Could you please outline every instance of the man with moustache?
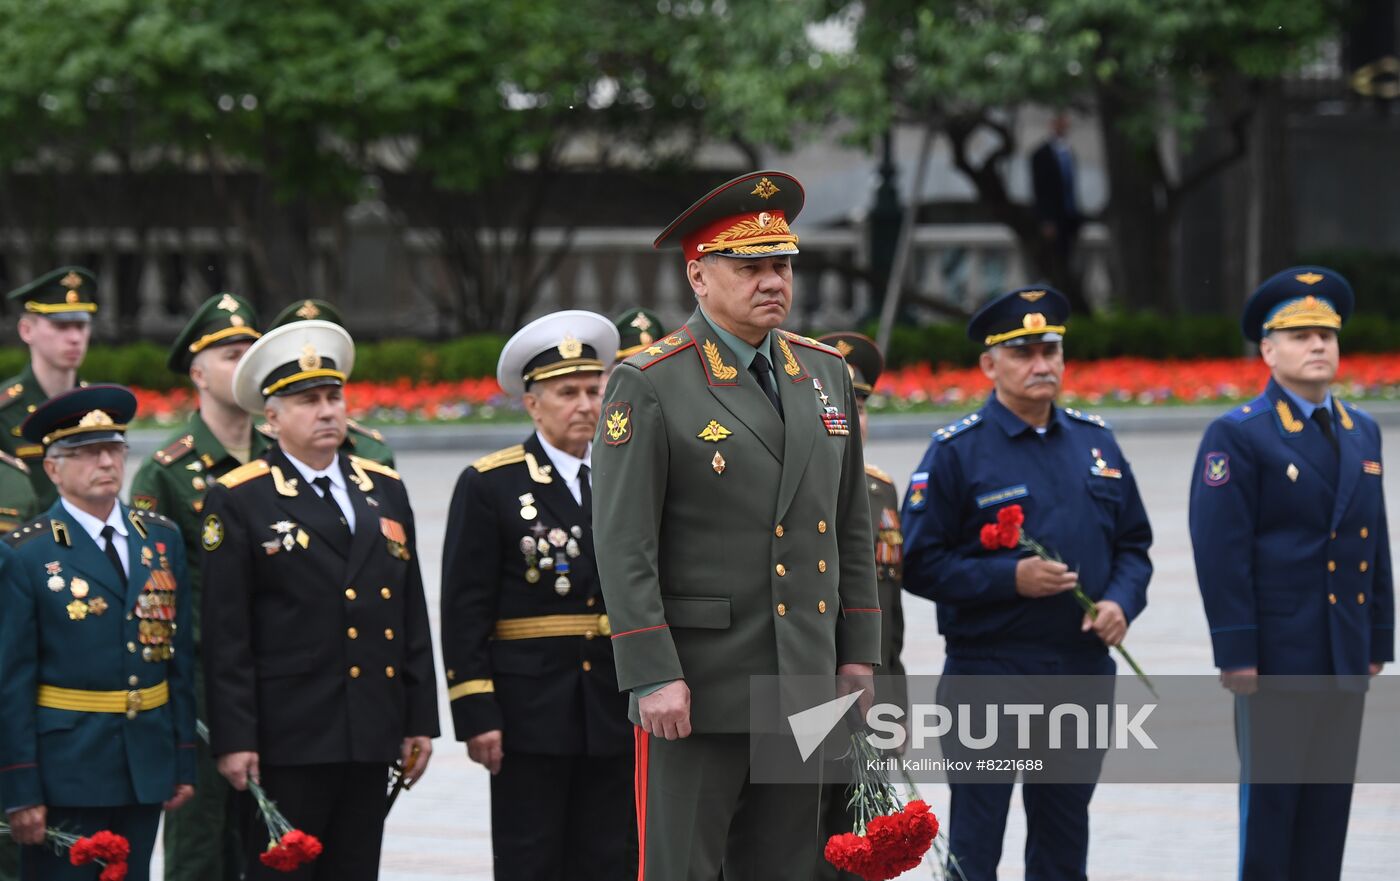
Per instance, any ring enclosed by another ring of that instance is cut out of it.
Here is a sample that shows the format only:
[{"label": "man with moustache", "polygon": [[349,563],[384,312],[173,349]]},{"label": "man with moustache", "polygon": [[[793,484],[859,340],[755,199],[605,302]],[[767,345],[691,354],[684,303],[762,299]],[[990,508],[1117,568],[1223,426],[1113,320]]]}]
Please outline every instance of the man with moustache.
[{"label": "man with moustache", "polygon": [[[202,636],[211,744],[221,774],[240,792],[255,778],[298,828],[322,840],[325,852],[301,874],[312,879],[367,881],[377,877],[386,805],[386,782],[391,764],[402,762],[408,784],[422,778],[438,728],[434,665],[412,510],[398,474],[386,466],[339,452],[346,432],[343,387],[353,367],[354,345],[346,331],[326,321],[300,321],[269,332],[250,347],[233,372],[234,399],[249,413],[260,412],[278,432],[278,447],[221,477],[206,499],[200,537],[204,552]],[[258,861],[267,841],[249,802],[244,838],[250,879],[282,877]]]},{"label": "man with moustache", "polygon": [[713,881],[722,870],[726,881],[812,879],[819,854],[819,785],[756,785],[750,776],[750,676],[782,674],[839,677],[842,693],[869,688],[880,653],[880,623],[861,437],[852,424],[857,405],[850,374],[836,349],[779,328],[791,308],[796,237],[788,226],[804,204],[799,181],[780,171],[744,174],[712,191],[681,214],[655,241],[657,247],[679,247],[698,307],[685,326],[618,365],[610,378],[595,444],[595,538],[620,688],[631,693],[629,714],[636,725],[636,792],[644,881]]},{"label": "man with moustache", "polygon": [[119,502],[127,448],[124,433],[137,408],[130,390],[115,385],[95,385],[61,394],[41,404],[24,424],[23,439],[46,449],[43,465],[61,497],[41,517],[6,535],[0,549],[0,669],[0,791],[11,835],[21,847],[20,875],[26,879],[93,881],[100,867],[70,865],[67,854],[45,842],[46,827],[85,837],[104,829],[126,837],[131,847],[127,879],[146,881],[162,809],[172,813],[192,798],[195,780],[195,713],[188,580],[184,546],[173,522],[157,514],[128,508]]},{"label": "man with moustache", "polygon": [[443,656],[457,737],[467,743],[468,756],[491,772],[492,842],[496,877],[516,881],[619,881],[636,877],[635,815],[632,800],[632,735],[625,696],[618,691],[607,611],[600,591],[593,537],[591,458],[599,410],[602,373],[618,347],[618,333],[605,316],[572,309],[530,322],[507,342],[498,360],[498,382],[509,395],[520,395],[536,429],[527,440],[476,460],[461,476],[452,500],[444,542],[442,592]]},{"label": "man with moustache", "polygon": [[[179,525],[189,559],[201,560],[200,536],[206,492],[221,476],[262,455],[270,443],[253,428],[252,417],[234,401],[232,379],[235,367],[252,342],[260,337],[257,315],[246,299],[224,292],[203,303],[173,342],[166,364],[172,372],[188,376],[196,391],[198,410],[138,470],[131,488],[132,506],[165,514]],[[201,741],[198,748],[199,781],[194,800],[178,813],[167,816],[164,835],[164,864],[166,881],[220,881],[238,878],[241,859],[235,824],[231,823],[231,789],[218,773],[207,745]],[[202,668],[199,664],[201,583],[198,566],[191,572],[193,637],[196,655],[196,686],[200,718],[206,717]]]},{"label": "man with moustache", "polygon": [[1356,405],[1338,400],[1329,390],[1339,367],[1339,332],[1353,310],[1355,295],[1345,277],[1323,266],[1297,266],[1278,273],[1259,286],[1245,305],[1241,323],[1245,338],[1256,344],[1272,376],[1262,395],[1215,420],[1203,435],[1190,490],[1190,526],[1198,579],[1222,684],[1236,695],[1236,727],[1241,759],[1239,876],[1246,881],[1323,881],[1340,877],[1367,679],[1394,658],[1394,611],[1391,554],[1383,490],[1380,428]]},{"label": "man with moustache", "polygon": [[[1107,649],[1122,642],[1130,624],[1143,609],[1152,568],[1148,555],[1152,534],[1133,474],[1107,425],[1098,417],[1055,406],[1065,365],[1062,346],[1070,307],[1062,294],[1050,288],[1026,288],[997,297],[969,320],[968,337],[986,347],[979,364],[995,390],[981,410],[937,431],[909,486],[904,505],[904,587],[937,603],[938,626],[946,641],[945,675],[1021,677],[1041,675],[1112,676],[1116,669]],[[1088,810],[1095,780],[1072,783],[1025,783],[1022,794],[1027,816],[1026,877],[1072,881],[1085,879],[1089,837]],[[1015,773],[1002,777],[978,775],[977,782],[951,781],[949,848],[968,881],[995,880]],[[1051,562],[1019,550],[986,550],[979,539],[983,525],[997,522],[999,510],[1012,503],[1023,508],[1024,531],[1066,562]],[[1096,615],[1085,614],[1070,592],[1077,582],[1095,604]]]},{"label": "man with moustache", "polygon": [[13,454],[28,466],[30,480],[40,507],[47,508],[57,499],[57,493],[42,464],[43,445],[25,442],[21,436],[21,423],[47,399],[80,386],[77,374],[87,352],[91,334],[91,321],[98,308],[96,301],[97,281],[90,271],[81,267],[65,266],[51,271],[6,295],[7,299],[22,311],[18,321],[18,335],[29,349],[30,359],[24,370],[0,384],[0,450]]}]

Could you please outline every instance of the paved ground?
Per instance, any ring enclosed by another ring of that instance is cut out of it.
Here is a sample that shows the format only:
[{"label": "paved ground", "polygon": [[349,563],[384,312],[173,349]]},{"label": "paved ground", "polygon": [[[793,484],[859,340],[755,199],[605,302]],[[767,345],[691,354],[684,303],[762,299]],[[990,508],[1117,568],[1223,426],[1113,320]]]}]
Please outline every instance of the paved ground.
[{"label": "paved ground", "polygon": [[[1201,881],[1234,877],[1236,853],[1236,802],[1234,786],[1112,786],[1101,786],[1094,799],[1090,877],[1114,881]],[[1148,609],[1132,630],[1129,643],[1140,662],[1155,675],[1211,672],[1206,628],[1194,582],[1186,524],[1186,490],[1199,432],[1139,431],[1124,434],[1121,441],[1136,470],[1157,537],[1152,556],[1156,567]],[[443,731],[429,774],[420,786],[400,800],[390,820],[386,838],[382,878],[409,881],[491,878],[487,774],[467,761],[464,748],[453,740],[444,700]],[[413,498],[421,544],[419,548],[435,630],[442,531],[455,477],[477,452],[425,452],[402,455],[400,465]],[[1400,813],[1400,786],[1367,786],[1356,789],[1344,877],[1348,879],[1394,879],[1400,848],[1394,832]],[[906,666],[911,673],[936,673],[942,666],[942,641],[935,631],[932,604],[907,596]],[[891,472],[902,486],[925,447],[919,440],[876,441],[867,452],[870,460]],[[1013,805],[1001,875],[1005,881],[1022,880],[1023,817],[1018,799]],[[928,786],[923,794],[941,815],[947,807],[946,789]],[[1400,498],[1400,477],[1387,477],[1391,499]],[[927,877],[921,870],[905,877]]]}]

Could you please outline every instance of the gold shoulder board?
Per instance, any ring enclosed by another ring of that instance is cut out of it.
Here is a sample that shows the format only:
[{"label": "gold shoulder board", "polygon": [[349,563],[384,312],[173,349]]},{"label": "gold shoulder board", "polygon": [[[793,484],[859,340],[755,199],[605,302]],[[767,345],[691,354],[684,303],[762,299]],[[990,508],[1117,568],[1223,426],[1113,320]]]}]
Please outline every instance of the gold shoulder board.
[{"label": "gold shoulder board", "polygon": [[401,477],[397,471],[376,461],[359,456],[351,455],[350,460],[364,470],[387,476],[400,481]]},{"label": "gold shoulder board", "polygon": [[228,488],[232,488],[259,477],[264,476],[270,473],[270,465],[264,460],[259,459],[236,468],[218,479],[219,484]]},{"label": "gold shoulder board", "polygon": [[27,464],[17,457],[0,450],[0,462],[7,464],[26,475],[30,474],[30,469]]},{"label": "gold shoulder board", "polygon": [[523,445],[518,444],[513,446],[497,451],[482,457],[472,463],[471,467],[482,473],[504,465],[520,463],[525,461],[525,453]]},{"label": "gold shoulder board", "polygon": [[874,465],[867,464],[865,468],[867,475],[889,484],[893,485],[892,477],[882,469]]}]

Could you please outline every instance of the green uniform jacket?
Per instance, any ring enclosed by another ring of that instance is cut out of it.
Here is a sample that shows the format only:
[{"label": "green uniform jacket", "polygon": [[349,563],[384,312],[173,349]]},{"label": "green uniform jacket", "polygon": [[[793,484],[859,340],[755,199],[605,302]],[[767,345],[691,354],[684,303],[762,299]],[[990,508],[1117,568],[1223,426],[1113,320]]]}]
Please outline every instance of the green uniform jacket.
[{"label": "green uniform jacket", "polygon": [[[132,506],[142,510],[158,512],[168,517],[177,524],[184,539],[187,559],[202,560],[201,537],[204,501],[208,490],[218,479],[241,465],[220,443],[196,411],[185,427],[172,435],[167,445],[154,453],[140,465],[131,488]],[[193,566],[191,572],[193,625],[195,643],[200,641],[201,575],[199,566]],[[250,460],[260,458],[272,444],[263,435],[253,430],[250,439]]]},{"label": "green uniform jacket", "polygon": [[[869,504],[854,394],[846,365],[837,350],[789,332],[774,332],[774,370],[786,419],[782,418],[697,309],[685,327],[624,362],[611,375],[593,454],[596,552],[611,626],[619,687],[623,690],[684,677],[691,691],[691,723],[697,733],[748,731],[750,675],[833,675],[839,663],[879,663],[880,627]],[[630,715],[637,721],[635,696]]]},{"label": "green uniform jacket", "polygon": [[28,443],[20,434],[21,425],[34,410],[49,399],[34,377],[31,364],[26,364],[22,372],[0,383],[0,436],[0,450],[13,454],[29,466],[29,480],[42,510],[57,502],[57,492],[41,465],[44,454],[42,446]]},{"label": "green uniform jacket", "polygon": [[30,468],[26,463],[9,453],[0,451],[0,532],[10,532],[37,516],[39,507],[36,494],[30,481]]},{"label": "green uniform jacket", "polygon": [[[0,684],[0,795],[7,810],[30,805],[97,807],[160,803],[171,797],[177,784],[195,783],[195,724],[193,654],[188,631],[189,597],[184,546],[174,524],[164,517],[123,507],[120,515],[128,521],[128,577],[120,580],[107,556],[61,505],[56,503],[39,519],[5,535],[0,545],[0,590],[5,610],[0,626],[0,664],[6,672]],[[35,705],[40,685],[88,691],[126,693],[131,714]],[[132,691],[157,687],[165,682],[169,697],[165,705],[143,706]]]},{"label": "green uniform jacket", "polygon": [[876,690],[878,700],[897,704],[907,709],[907,687],[903,678],[906,672],[901,659],[904,631],[904,617],[902,607],[902,530],[899,512],[900,502],[897,490],[888,474],[876,466],[866,465],[868,482],[871,520],[874,532],[875,562],[879,601],[881,612],[880,668],[877,672]]}]

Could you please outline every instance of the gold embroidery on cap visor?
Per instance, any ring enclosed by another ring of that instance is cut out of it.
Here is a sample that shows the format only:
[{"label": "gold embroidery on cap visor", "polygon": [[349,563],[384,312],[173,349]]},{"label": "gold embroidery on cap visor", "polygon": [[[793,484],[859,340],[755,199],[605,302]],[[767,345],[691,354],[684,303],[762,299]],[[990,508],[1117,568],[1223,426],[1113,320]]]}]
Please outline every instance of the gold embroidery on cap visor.
[{"label": "gold embroidery on cap visor", "polygon": [[1067,327],[1063,325],[1049,325],[1043,313],[1027,313],[1022,320],[1022,327],[1003,333],[985,336],[984,344],[989,347],[1020,337],[1053,333],[1063,336]]},{"label": "gold embroidery on cap visor", "polygon": [[696,249],[700,254],[726,252],[746,256],[756,256],[779,251],[795,253],[798,237],[792,233],[785,218],[781,214],[760,213],[745,218],[718,233],[708,242],[697,244]]},{"label": "gold embroidery on cap visor", "polygon": [[77,425],[53,431],[42,438],[42,443],[46,446],[57,440],[74,435],[96,431],[111,432],[125,432],[128,425],[116,423],[109,414],[102,410],[92,410],[82,417]]},{"label": "gold embroidery on cap visor", "polygon": [[[25,311],[40,314],[49,314],[79,312],[96,312],[98,307],[96,303],[73,300],[68,302],[51,304],[29,301],[25,302]],[[76,297],[76,292],[70,290],[69,295]]]},{"label": "gold embroidery on cap visor", "polygon": [[271,396],[281,389],[300,381],[319,378],[334,378],[343,383],[347,380],[346,374],[337,370],[319,369],[317,370],[305,370],[282,378],[262,389],[262,393],[265,398]]},{"label": "gold embroidery on cap visor", "polygon": [[[189,353],[196,354],[217,342],[234,337],[246,337],[250,339],[258,339],[262,335],[251,328],[244,326],[231,326],[203,336],[188,346]],[[231,320],[235,319],[239,316],[232,316]]]},{"label": "gold embroidery on cap visor", "polygon": [[565,360],[544,365],[522,375],[522,381],[526,384],[575,373],[586,372],[603,372],[604,366],[600,360],[588,358],[571,358]]},{"label": "gold embroidery on cap visor", "polygon": [[1281,307],[1264,323],[1263,328],[1266,333],[1274,330],[1311,327],[1319,327],[1337,330],[1341,328],[1342,322],[1341,316],[1329,302],[1312,295],[1308,295],[1294,300]]}]

